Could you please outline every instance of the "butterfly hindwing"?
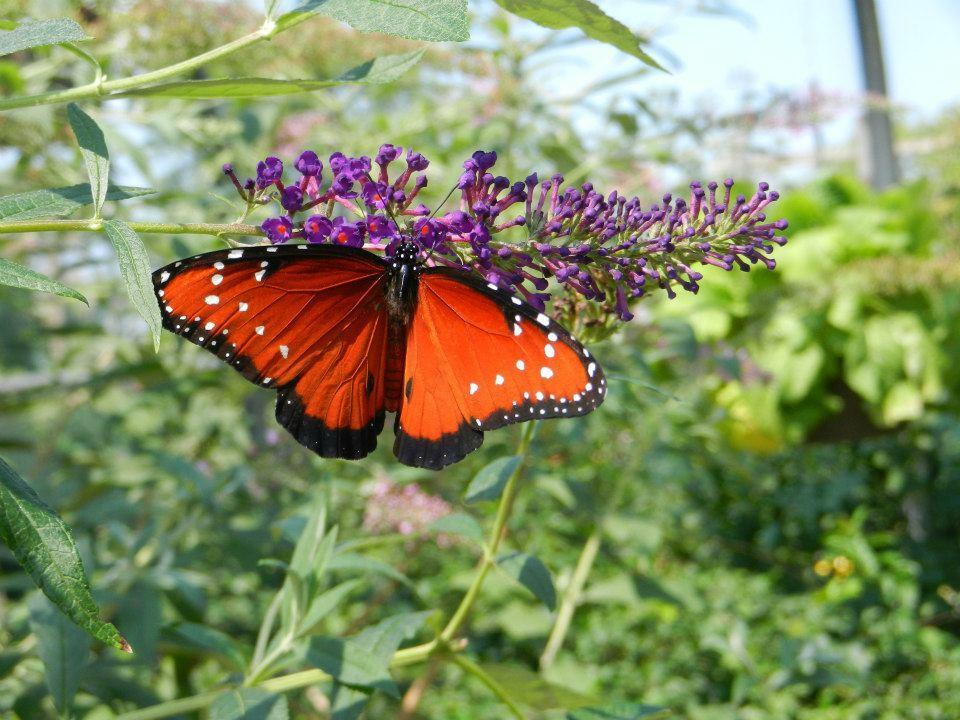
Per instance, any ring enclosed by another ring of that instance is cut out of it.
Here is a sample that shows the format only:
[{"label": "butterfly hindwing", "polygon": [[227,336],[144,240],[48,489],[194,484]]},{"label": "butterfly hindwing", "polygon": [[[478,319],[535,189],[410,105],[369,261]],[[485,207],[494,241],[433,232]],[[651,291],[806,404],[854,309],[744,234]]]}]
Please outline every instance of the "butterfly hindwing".
[{"label": "butterfly hindwing", "polygon": [[402,463],[436,469],[459,460],[482,444],[483,432],[526,420],[578,416],[590,412],[604,400],[605,380],[596,360],[560,326],[525,302],[460,271],[435,268],[426,271],[420,276],[418,302],[407,336],[403,406],[397,422],[394,452]]},{"label": "butterfly hindwing", "polygon": [[278,390],[277,419],[299,442],[323,457],[363,457],[376,446],[376,437],[383,425],[387,336],[384,290],[387,266],[381,259],[365,251],[333,246],[287,245],[250,247],[209,253],[174,263],[156,271],[153,277],[166,328],[211,352],[256,384]]}]

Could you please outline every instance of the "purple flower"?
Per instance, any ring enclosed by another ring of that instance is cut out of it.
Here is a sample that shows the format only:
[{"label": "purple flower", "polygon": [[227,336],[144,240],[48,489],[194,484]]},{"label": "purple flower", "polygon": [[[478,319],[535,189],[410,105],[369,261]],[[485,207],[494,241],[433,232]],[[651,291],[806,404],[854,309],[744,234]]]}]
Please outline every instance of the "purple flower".
[{"label": "purple flower", "polygon": [[402,148],[389,143],[384,143],[380,148],[375,158],[375,162],[380,166],[386,166],[398,158],[402,152]]},{"label": "purple flower", "polygon": [[[550,298],[547,287],[559,287],[560,299],[552,309],[570,322],[585,300],[598,304],[599,333],[613,327],[608,318],[632,319],[631,303],[660,289],[670,298],[680,291],[699,292],[703,266],[747,270],[755,266],[774,268],[773,250],[785,242],[786,220],[768,219],[769,208],[780,196],[763,182],[749,195],[733,194],[733,181],[692,183],[685,198],[664,194],[655,205],[643,206],[637,197],[626,197],[615,191],[604,195],[590,183],[566,184],[561,174],[542,181],[536,172],[517,182],[490,172],[497,162],[496,152],[479,150],[463,163],[464,170],[456,184],[460,196],[455,205],[432,208],[416,200],[428,178],[418,173],[429,166],[423,155],[407,149],[405,169],[395,179],[388,178],[388,165],[402,157],[403,148],[385,142],[373,158],[380,171],[372,178],[370,157],[331,153],[332,184],[323,190],[318,178],[323,166],[315,152],[305,149],[294,163],[304,178],[288,188],[281,184],[283,164],[273,156],[258,163],[256,186],[262,190],[275,183],[282,192],[255,196],[264,202],[276,199],[282,208],[281,216],[264,222],[262,228],[272,242],[284,242],[296,235],[313,242],[328,242],[361,248],[366,237],[388,256],[402,239],[412,240],[430,252],[428,262],[472,272],[505,290],[515,292],[542,311]],[[321,205],[324,211],[293,224],[291,217],[302,210]],[[341,215],[355,217],[367,211],[366,220],[349,220]],[[236,182],[242,198],[253,196]],[[231,165],[223,169],[233,179]]]},{"label": "purple flower", "polygon": [[285,187],[281,193],[280,202],[283,208],[292,214],[296,213],[302,208],[304,194],[298,185],[291,185]]},{"label": "purple flower", "polygon": [[329,238],[333,230],[333,223],[329,218],[319,215],[312,215],[304,221],[303,226],[304,234],[310,243],[320,243]]},{"label": "purple flower", "polygon": [[406,163],[410,171],[419,172],[425,170],[429,164],[429,160],[421,154],[412,150],[408,150],[406,157]]},{"label": "purple flower", "polygon": [[286,242],[292,237],[293,231],[293,224],[292,219],[286,216],[276,218],[269,218],[262,223],[261,228],[273,244],[281,244]]},{"label": "purple flower", "polygon": [[280,159],[271,156],[262,161],[257,164],[257,171],[256,184],[259,189],[263,189],[281,179],[283,171],[283,164]]},{"label": "purple flower", "polygon": [[385,209],[392,198],[393,189],[385,184],[377,182],[368,182],[362,187],[361,196],[368,207],[381,210]]},{"label": "purple flower", "polygon": [[318,156],[314,151],[308,150],[304,150],[300,155],[295,162],[295,167],[304,177],[315,177],[320,175],[323,165]]},{"label": "purple flower", "polygon": [[371,240],[378,241],[386,239],[393,239],[399,236],[396,224],[393,221],[382,215],[372,215],[367,218],[366,223],[367,231]]},{"label": "purple flower", "polygon": [[366,228],[363,222],[358,222],[350,223],[341,217],[333,218],[333,222],[330,236],[331,242],[352,247],[362,247]]}]

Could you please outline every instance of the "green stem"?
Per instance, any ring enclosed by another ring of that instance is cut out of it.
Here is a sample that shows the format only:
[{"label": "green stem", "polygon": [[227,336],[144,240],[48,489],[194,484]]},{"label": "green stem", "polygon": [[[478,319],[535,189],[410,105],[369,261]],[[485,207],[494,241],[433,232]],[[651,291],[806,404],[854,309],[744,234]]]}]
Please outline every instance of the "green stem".
[{"label": "green stem", "polygon": [[[158,704],[147,708],[117,715],[115,720],[155,720],[198,710],[208,707],[225,692],[234,688],[230,686],[219,690]],[[283,693],[330,680],[331,676],[319,670],[314,669],[294,673],[265,680],[255,686],[273,693]],[[401,667],[424,662],[435,652],[437,645],[435,641],[413,647],[399,650],[395,653],[391,662],[391,667]],[[457,648],[446,648],[447,652],[455,652]]]},{"label": "green stem", "polygon": [[532,420],[525,428],[517,452],[522,460],[507,481],[501,497],[496,517],[484,549],[484,553],[473,581],[450,620],[439,636],[441,641],[448,643],[453,639],[466,620],[480,592],[486,577],[495,563],[496,554],[502,540],[504,529],[512,511],[518,488],[521,470],[538,423]]},{"label": "green stem", "polygon": [[557,616],[540,659],[540,667],[542,671],[552,664],[564,641],[575,610],[579,602],[585,583],[594,563],[600,547],[602,532],[599,523],[585,543],[579,557],[573,574],[563,594]]},{"label": "green stem", "polygon": [[518,720],[526,720],[526,716],[500,684],[478,665],[464,655],[454,655],[452,661],[464,670],[478,679],[485,685],[508,707],[511,712],[512,716]]},{"label": "green stem", "polygon": [[283,596],[281,592],[277,592],[268,607],[260,626],[248,674],[258,667],[264,656],[276,618],[281,608]]},{"label": "green stem", "polygon": [[106,81],[98,80],[78,87],[11,98],[0,98],[0,111],[10,109],[59,103],[95,97],[107,97],[162,81],[195,70],[212,61],[234,53],[242,49],[271,37],[274,31],[274,23],[270,21],[256,31],[211,50],[188,59],[156,70],[129,77]]},{"label": "green stem", "polygon": [[[170,223],[128,222],[127,224],[134,230],[140,233],[181,234],[192,234],[222,236],[264,236],[263,231],[257,226],[237,223],[227,224],[199,223]],[[35,232],[79,231],[101,231],[103,226],[102,220],[86,219],[88,220],[64,220],[28,221],[0,223],[0,234]]]}]

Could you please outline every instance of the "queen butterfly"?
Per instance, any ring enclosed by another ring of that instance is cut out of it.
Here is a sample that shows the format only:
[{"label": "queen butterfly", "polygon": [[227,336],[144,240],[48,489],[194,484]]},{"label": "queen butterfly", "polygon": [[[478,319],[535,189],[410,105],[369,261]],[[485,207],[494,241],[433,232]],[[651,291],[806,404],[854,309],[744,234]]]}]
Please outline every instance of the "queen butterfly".
[{"label": "queen butterfly", "polygon": [[167,265],[152,275],[162,312],[164,327],[215,354],[254,383],[277,391],[276,419],[301,444],[323,457],[362,458],[374,449],[387,412],[396,412],[394,453],[401,463],[435,470],[458,461],[481,445],[484,431],[527,420],[579,416],[599,406],[605,395],[605,379],[598,363],[564,328],[525,302],[463,270],[423,265],[415,243],[400,242],[393,257],[386,259],[360,248],[308,244],[246,247],[203,254]]}]

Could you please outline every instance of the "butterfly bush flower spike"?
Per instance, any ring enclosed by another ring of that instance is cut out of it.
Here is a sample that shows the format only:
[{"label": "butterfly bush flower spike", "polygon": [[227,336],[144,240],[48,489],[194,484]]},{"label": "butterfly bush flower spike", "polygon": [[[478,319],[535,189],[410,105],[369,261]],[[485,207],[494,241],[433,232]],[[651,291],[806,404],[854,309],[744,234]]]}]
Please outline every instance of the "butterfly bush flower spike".
[{"label": "butterfly bush flower spike", "polygon": [[785,243],[786,220],[768,218],[769,207],[780,196],[762,181],[750,195],[734,193],[734,181],[691,183],[688,196],[667,194],[649,206],[615,191],[603,194],[590,183],[568,184],[559,173],[542,180],[536,172],[517,182],[496,173],[497,153],[479,150],[466,160],[452,194],[459,196],[434,209],[420,202],[429,161],[420,153],[387,142],[372,156],[351,157],[336,151],[328,158],[329,180],[323,179],[324,164],[313,150],[304,150],[292,165],[301,177],[284,187],[282,160],[269,156],[256,165],[255,189],[241,186],[230,164],[223,171],[245,199],[264,204],[276,202],[283,212],[263,222],[262,229],[272,243],[302,241],[362,247],[391,256],[400,241],[409,240],[420,246],[427,264],[454,267],[478,274],[488,283],[521,296],[540,310],[553,296],[556,309],[593,307],[593,318],[631,320],[631,302],[659,290],[672,299],[681,291],[697,293],[706,267],[745,271],[756,265],[774,269],[774,247]]}]

